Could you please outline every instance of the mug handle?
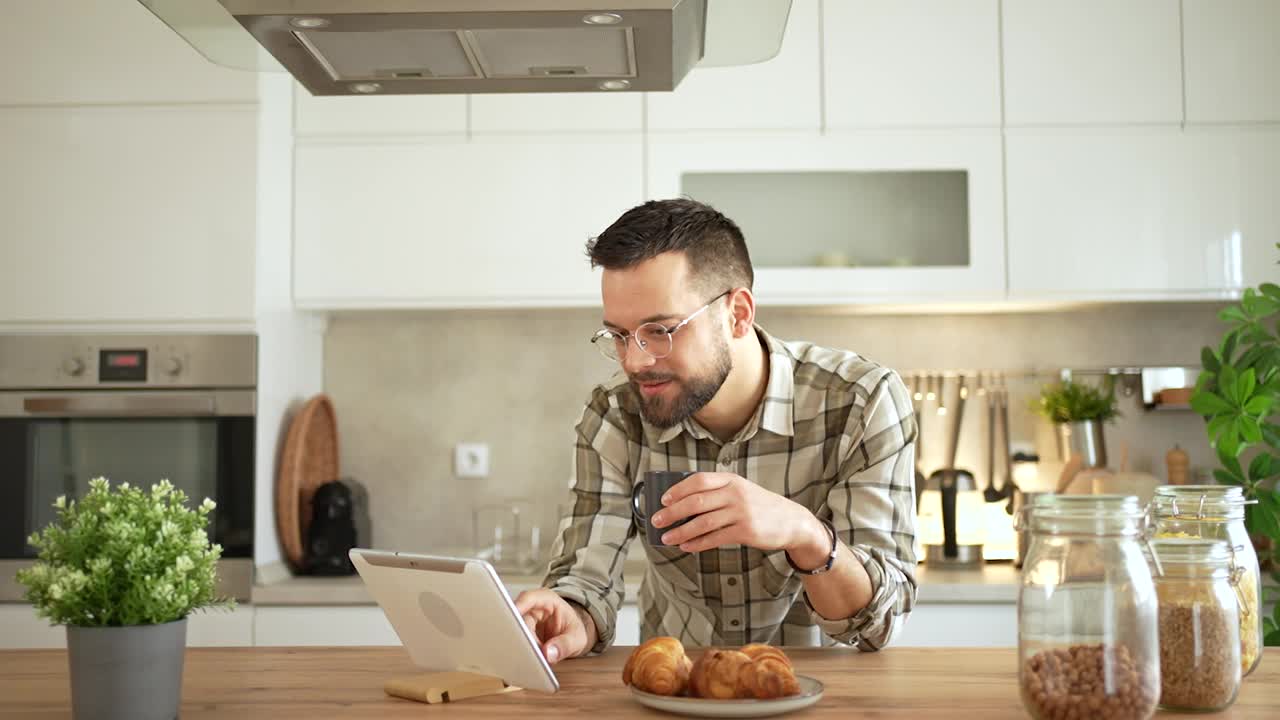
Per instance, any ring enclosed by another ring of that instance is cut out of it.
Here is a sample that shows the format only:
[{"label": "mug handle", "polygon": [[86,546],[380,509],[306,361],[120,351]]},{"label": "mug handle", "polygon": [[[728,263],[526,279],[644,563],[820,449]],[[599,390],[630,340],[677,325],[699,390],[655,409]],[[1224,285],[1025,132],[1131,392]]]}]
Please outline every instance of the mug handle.
[{"label": "mug handle", "polygon": [[646,521],[639,507],[639,500],[640,494],[643,490],[645,482],[641,481],[633,487],[631,495],[631,508],[633,512],[633,516],[641,528],[646,527]]}]

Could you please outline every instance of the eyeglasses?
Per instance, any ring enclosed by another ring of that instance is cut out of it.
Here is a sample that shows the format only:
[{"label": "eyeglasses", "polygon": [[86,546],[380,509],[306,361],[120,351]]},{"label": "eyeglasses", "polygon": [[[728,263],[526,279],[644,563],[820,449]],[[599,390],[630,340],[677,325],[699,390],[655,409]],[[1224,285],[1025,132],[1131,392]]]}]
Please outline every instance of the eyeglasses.
[{"label": "eyeglasses", "polygon": [[718,300],[731,293],[732,288],[721,293],[677,324],[670,327],[654,322],[642,324],[634,332],[629,334],[602,328],[589,339],[594,344],[604,357],[613,361],[620,361],[626,354],[629,341],[633,339],[641,351],[655,359],[665,358],[671,354],[673,347],[673,335],[705,311]]}]

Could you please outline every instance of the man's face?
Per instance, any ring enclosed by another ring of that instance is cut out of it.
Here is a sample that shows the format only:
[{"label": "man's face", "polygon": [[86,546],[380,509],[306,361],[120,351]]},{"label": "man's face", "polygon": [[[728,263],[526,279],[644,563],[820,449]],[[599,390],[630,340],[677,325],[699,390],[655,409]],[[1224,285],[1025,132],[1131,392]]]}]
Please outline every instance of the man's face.
[{"label": "man's face", "polygon": [[[642,413],[647,421],[660,428],[675,426],[704,407],[717,393],[732,369],[724,312],[722,298],[672,335],[671,353],[657,360],[638,348],[633,337],[628,343],[620,364],[630,379],[633,390],[641,400]],[[604,326],[616,332],[631,334],[645,322],[656,322],[671,329],[711,300],[690,281],[685,255],[668,252],[626,270],[605,270],[602,279]]]}]

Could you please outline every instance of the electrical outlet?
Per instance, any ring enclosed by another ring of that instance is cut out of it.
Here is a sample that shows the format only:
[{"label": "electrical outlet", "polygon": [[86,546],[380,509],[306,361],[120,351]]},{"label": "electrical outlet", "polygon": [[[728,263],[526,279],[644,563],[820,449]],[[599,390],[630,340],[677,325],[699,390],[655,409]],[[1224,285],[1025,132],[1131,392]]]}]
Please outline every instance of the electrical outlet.
[{"label": "electrical outlet", "polygon": [[456,476],[464,478],[480,478],[489,476],[489,445],[484,443],[460,443],[455,446],[454,468]]}]

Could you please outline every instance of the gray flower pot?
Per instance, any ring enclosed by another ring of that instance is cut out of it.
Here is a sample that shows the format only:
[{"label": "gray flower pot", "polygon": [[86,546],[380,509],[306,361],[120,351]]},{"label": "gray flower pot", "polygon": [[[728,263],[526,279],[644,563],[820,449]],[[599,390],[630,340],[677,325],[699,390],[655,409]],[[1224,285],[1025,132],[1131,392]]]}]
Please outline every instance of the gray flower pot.
[{"label": "gray flower pot", "polygon": [[185,618],[171,623],[117,627],[67,627],[67,635],[74,720],[172,720],[178,717],[180,703],[187,623]]}]

